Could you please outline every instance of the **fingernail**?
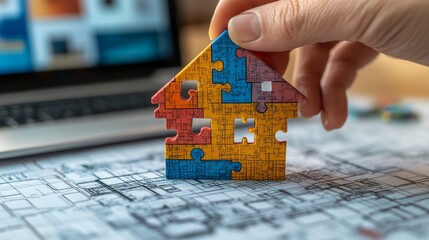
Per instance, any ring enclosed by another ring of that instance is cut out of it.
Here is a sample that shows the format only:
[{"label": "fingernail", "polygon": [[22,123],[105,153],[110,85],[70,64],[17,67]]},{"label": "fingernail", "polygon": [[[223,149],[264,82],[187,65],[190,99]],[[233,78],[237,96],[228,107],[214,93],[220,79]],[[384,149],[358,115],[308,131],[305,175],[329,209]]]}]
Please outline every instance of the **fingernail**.
[{"label": "fingernail", "polygon": [[329,124],[328,120],[326,117],[324,120],[324,125],[326,128]]},{"label": "fingernail", "polygon": [[210,25],[208,33],[210,41],[212,41],[217,37],[214,32],[214,31]]},{"label": "fingernail", "polygon": [[298,118],[302,118],[303,117],[302,114],[302,107],[304,103],[305,102],[298,102]]},{"label": "fingernail", "polygon": [[211,31],[210,29],[208,33],[210,41],[213,41],[214,39],[213,35]]},{"label": "fingernail", "polygon": [[[303,99],[298,101],[298,117],[301,117],[299,118],[303,117],[302,113],[302,109],[306,102],[306,98]],[[303,89],[299,89],[299,91],[305,95],[304,92],[306,91]]]},{"label": "fingernail", "polygon": [[231,35],[235,35],[234,36],[238,41],[245,42],[251,42],[257,40],[261,35],[261,30],[258,16],[256,14],[252,13],[243,13],[231,19],[229,22],[228,28]]},{"label": "fingernail", "polygon": [[298,104],[298,109],[297,114],[297,118],[302,118],[301,107],[299,103]]},{"label": "fingernail", "polygon": [[324,116],[323,121],[323,125],[326,131],[330,132],[332,129],[328,128],[329,122],[327,116]]}]

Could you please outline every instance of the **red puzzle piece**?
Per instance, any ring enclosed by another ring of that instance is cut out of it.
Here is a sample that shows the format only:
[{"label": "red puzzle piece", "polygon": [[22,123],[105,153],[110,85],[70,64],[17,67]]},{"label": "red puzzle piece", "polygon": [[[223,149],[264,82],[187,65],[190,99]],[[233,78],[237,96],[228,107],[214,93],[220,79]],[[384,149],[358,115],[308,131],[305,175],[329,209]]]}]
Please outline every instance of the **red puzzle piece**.
[{"label": "red puzzle piece", "polygon": [[166,118],[166,129],[172,129],[177,130],[177,135],[171,138],[167,138],[165,142],[167,144],[211,144],[211,129],[207,127],[203,127],[198,135],[192,131],[193,118],[204,118],[204,109],[183,109],[185,108],[169,109],[165,108],[165,92],[166,88],[163,88],[157,93],[152,97],[152,103],[159,104],[158,108],[155,111],[155,118]]}]

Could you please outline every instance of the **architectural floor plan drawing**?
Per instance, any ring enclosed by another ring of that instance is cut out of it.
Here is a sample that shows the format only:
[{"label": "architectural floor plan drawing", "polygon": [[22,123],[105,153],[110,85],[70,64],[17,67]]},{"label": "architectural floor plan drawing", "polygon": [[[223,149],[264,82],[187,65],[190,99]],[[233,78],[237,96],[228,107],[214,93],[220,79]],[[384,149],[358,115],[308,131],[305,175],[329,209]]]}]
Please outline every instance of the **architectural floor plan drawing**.
[{"label": "architectural floor plan drawing", "polygon": [[180,238],[211,239],[383,239],[429,239],[429,124],[424,121],[400,124],[384,123],[380,120],[350,121],[342,130],[329,133],[323,131],[319,120],[292,121],[290,130],[285,136],[289,142],[287,160],[287,181],[257,181],[165,180],[164,171],[163,140],[143,142],[91,150],[84,150],[63,154],[35,157],[17,162],[0,164],[0,239],[176,239]]}]

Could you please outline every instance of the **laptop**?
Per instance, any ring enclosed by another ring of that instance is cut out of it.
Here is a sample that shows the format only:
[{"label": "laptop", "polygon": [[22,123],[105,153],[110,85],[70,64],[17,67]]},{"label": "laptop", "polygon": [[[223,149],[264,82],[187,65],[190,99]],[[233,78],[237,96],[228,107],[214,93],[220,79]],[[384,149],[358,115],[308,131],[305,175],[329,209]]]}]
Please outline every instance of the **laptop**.
[{"label": "laptop", "polygon": [[177,72],[180,61],[176,10],[173,0],[93,0],[89,1],[79,0],[0,0],[0,155],[1,159],[60,150],[154,137],[163,132],[164,122],[153,119],[153,107],[150,103],[150,97]]}]

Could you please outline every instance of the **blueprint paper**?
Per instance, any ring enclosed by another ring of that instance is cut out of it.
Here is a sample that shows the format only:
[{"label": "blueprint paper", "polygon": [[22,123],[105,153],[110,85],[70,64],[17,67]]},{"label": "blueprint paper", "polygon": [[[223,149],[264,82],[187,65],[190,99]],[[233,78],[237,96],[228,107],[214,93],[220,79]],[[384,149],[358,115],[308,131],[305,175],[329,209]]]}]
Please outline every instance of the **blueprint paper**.
[{"label": "blueprint paper", "polygon": [[164,239],[168,238],[227,239],[428,239],[429,232],[429,126],[426,122],[398,124],[387,124],[379,120],[357,121],[350,120],[342,130],[325,134],[318,119],[291,121],[288,133],[284,136],[288,140],[287,169],[287,181],[254,181],[166,180],[164,174],[163,140],[129,144],[32,158],[13,163],[2,163],[0,170],[0,239]]}]

